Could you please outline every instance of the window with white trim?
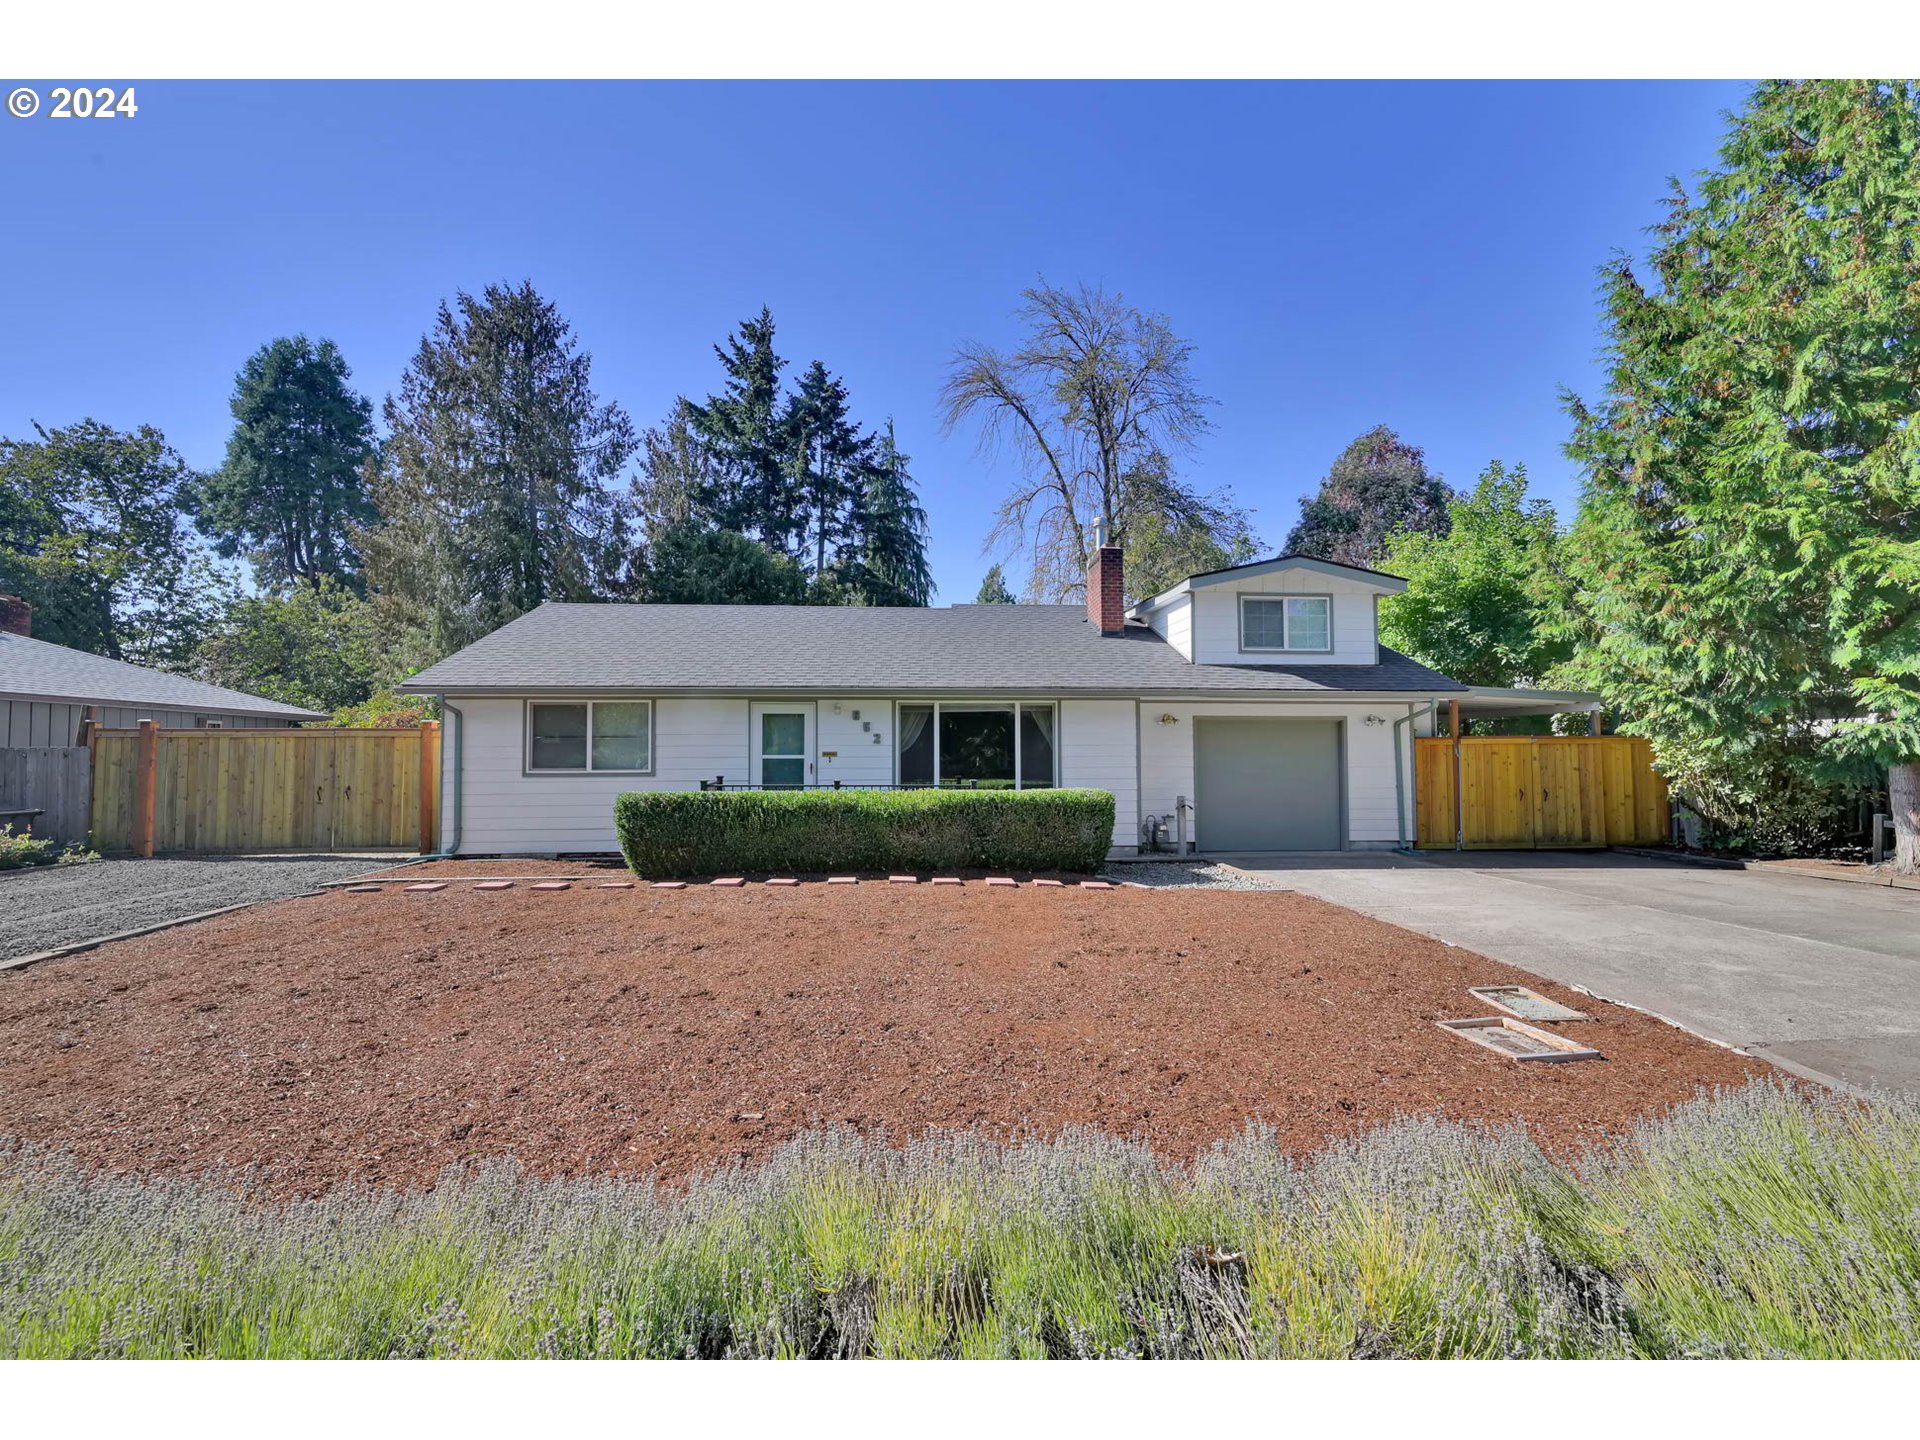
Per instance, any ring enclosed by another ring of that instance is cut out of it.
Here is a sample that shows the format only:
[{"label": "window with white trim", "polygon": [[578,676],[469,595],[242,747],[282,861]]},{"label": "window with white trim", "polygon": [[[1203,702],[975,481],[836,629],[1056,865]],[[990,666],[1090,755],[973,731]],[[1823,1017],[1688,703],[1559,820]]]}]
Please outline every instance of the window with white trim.
[{"label": "window with white trim", "polygon": [[979,789],[1044,789],[1057,785],[1057,708],[1052,702],[944,701],[899,703],[896,720],[898,782],[903,786]]},{"label": "window with white trim", "polygon": [[527,770],[536,773],[644,773],[652,770],[651,739],[652,702],[645,699],[565,702],[529,702],[527,709]]},{"label": "window with white trim", "polygon": [[1240,596],[1241,651],[1288,651],[1327,652],[1331,650],[1331,599],[1326,596],[1246,596]]}]

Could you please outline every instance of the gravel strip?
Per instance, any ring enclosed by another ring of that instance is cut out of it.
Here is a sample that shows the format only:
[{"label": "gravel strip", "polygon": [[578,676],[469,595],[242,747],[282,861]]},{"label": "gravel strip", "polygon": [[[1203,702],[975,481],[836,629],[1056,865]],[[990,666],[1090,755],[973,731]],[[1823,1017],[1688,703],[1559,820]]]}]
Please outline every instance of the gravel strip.
[{"label": "gravel strip", "polygon": [[1172,888],[1215,889],[1242,891],[1283,891],[1285,887],[1220,864],[1201,861],[1142,862],[1111,865],[1102,875],[1106,879],[1158,889]]},{"label": "gravel strip", "polygon": [[323,881],[347,878],[392,865],[387,857],[300,856],[172,858],[168,859],[119,859],[69,866],[54,866],[0,875],[0,961],[236,904],[277,899],[312,891]]}]

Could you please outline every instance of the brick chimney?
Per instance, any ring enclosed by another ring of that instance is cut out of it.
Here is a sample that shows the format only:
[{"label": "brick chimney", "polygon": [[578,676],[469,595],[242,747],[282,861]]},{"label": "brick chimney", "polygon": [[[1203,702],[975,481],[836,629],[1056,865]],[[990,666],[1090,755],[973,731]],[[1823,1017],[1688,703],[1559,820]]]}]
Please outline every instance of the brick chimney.
[{"label": "brick chimney", "polygon": [[11,633],[31,638],[32,605],[20,597],[11,595],[0,595],[0,633]]},{"label": "brick chimney", "polygon": [[1096,531],[1096,545],[1087,580],[1087,607],[1089,620],[1105,636],[1120,635],[1125,627],[1124,558],[1122,548],[1108,541],[1102,528]]}]

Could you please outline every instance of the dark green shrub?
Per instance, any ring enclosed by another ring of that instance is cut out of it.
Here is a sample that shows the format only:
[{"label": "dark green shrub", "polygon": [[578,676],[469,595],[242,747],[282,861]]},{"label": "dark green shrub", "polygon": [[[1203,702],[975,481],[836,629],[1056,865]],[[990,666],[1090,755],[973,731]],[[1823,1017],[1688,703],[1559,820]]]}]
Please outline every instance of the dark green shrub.
[{"label": "dark green shrub", "polygon": [[930,789],[891,791],[659,792],[621,794],[615,802],[616,828],[624,855],[636,874],[652,876],[839,871],[933,871],[975,867],[1010,870],[1087,872],[1096,869],[1110,851],[1116,806],[1110,792],[1085,789],[1011,791]]}]

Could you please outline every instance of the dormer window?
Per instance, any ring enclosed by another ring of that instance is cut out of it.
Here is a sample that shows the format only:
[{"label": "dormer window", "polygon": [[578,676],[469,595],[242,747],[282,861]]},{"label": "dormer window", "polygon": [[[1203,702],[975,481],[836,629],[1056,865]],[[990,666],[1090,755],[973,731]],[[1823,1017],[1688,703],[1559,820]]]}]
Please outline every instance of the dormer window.
[{"label": "dormer window", "polygon": [[1331,625],[1331,599],[1327,596],[1275,596],[1241,595],[1240,600],[1240,647],[1243,652],[1329,652],[1332,648]]}]

